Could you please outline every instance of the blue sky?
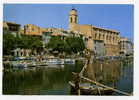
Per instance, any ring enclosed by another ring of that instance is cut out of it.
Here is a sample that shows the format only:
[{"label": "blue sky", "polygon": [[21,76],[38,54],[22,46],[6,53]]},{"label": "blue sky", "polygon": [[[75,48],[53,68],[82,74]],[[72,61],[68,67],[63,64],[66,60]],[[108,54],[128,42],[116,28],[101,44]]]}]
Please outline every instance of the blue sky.
[{"label": "blue sky", "polygon": [[44,28],[50,27],[54,27],[68,29],[68,18],[69,12],[72,8],[73,5],[76,10],[77,8],[78,14],[79,24],[91,24],[95,26],[112,29],[120,31],[121,36],[127,37],[133,41],[134,27],[134,6],[132,5],[125,5],[127,4],[122,5],[102,4],[58,4],[4,4],[3,15],[5,21],[8,21],[15,22],[22,25],[22,26],[26,24],[34,24]]}]

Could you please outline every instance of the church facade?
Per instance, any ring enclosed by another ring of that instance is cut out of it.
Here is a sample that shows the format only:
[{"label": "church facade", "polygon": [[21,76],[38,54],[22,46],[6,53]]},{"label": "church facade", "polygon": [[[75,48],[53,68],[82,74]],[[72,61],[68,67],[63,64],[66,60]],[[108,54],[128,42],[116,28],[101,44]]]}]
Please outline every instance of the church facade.
[{"label": "church facade", "polygon": [[86,40],[87,44],[86,42],[86,47],[91,50],[95,52],[97,54],[103,56],[103,55],[108,56],[118,56],[119,54],[119,44],[120,36],[120,32],[119,32],[115,30],[108,29],[96,27],[97,26],[89,25],[88,24],[82,25],[78,24],[78,16],[77,11],[76,9],[72,9],[69,13],[69,30],[78,32],[84,36],[85,36]]}]

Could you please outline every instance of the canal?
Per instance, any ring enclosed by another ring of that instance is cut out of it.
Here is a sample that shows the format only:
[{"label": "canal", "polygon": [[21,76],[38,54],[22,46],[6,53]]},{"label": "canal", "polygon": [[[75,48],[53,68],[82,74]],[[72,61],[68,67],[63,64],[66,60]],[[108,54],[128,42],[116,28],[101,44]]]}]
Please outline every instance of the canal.
[{"label": "canal", "polygon": [[[80,72],[84,64],[80,61],[77,61],[75,65],[71,64],[72,65],[58,65],[55,67],[49,68],[46,66],[40,67],[36,67],[24,69],[15,69],[3,70],[3,94],[10,95],[14,94],[17,95],[70,95],[70,85],[67,83],[73,78],[72,76],[72,72]],[[113,84],[114,84],[116,88],[120,90],[125,92],[132,93],[133,91],[133,61],[107,61],[105,62],[95,61],[94,64],[85,71],[84,76],[88,76],[91,80],[92,77],[95,77],[97,81],[106,85],[110,86]],[[115,92],[111,95],[120,95],[122,94],[115,93]]]}]

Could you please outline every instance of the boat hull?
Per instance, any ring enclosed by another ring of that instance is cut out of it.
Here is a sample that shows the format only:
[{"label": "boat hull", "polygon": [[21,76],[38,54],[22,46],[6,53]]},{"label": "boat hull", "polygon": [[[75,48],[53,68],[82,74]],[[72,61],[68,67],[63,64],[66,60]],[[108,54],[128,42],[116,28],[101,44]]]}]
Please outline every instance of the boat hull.
[{"label": "boat hull", "polygon": [[[110,89],[106,88],[101,88],[100,87],[99,92],[97,88],[90,88],[80,87],[80,95],[112,95],[112,94],[114,91]],[[77,95],[78,94],[77,91],[73,85],[74,84],[70,84],[71,88],[70,91],[72,95]]]}]

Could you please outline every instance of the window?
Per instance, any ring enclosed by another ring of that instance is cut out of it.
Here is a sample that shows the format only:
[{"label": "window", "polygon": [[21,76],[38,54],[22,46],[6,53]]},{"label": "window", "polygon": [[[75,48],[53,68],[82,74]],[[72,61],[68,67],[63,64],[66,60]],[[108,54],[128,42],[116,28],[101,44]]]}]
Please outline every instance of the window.
[{"label": "window", "polygon": [[34,31],[33,27],[32,30],[33,31]]},{"label": "window", "polygon": [[107,34],[107,39],[108,41],[109,37]]},{"label": "window", "polygon": [[75,17],[75,23],[77,23],[77,17]]},{"label": "window", "polygon": [[72,18],[71,16],[70,21],[72,24]]},{"label": "window", "polygon": [[95,40],[97,36],[97,33],[95,33]]},{"label": "window", "polygon": [[99,34],[99,40],[101,38],[101,34]]},{"label": "window", "polygon": [[104,40],[105,36],[103,33],[103,38]]}]

